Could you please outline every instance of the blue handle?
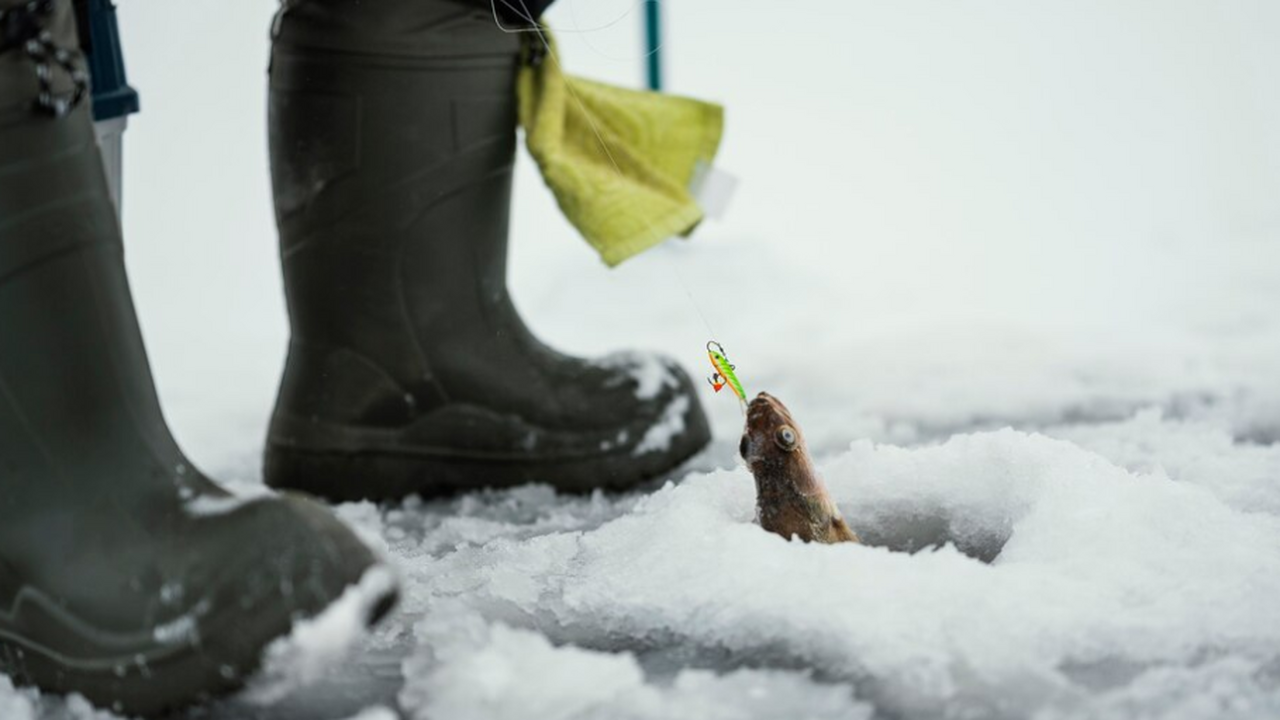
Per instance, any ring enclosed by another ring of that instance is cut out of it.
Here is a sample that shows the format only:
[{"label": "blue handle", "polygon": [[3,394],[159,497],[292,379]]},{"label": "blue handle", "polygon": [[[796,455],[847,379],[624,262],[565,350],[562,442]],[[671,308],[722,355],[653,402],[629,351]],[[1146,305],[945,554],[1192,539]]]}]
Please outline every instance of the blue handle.
[{"label": "blue handle", "polygon": [[649,90],[658,91],[662,89],[662,76],[661,53],[662,52],[660,0],[646,0],[645,9],[647,76]]},{"label": "blue handle", "polygon": [[110,0],[76,0],[81,45],[87,57],[91,84],[94,121],[107,120],[136,113],[140,110],[138,93],[127,83],[114,3]]}]

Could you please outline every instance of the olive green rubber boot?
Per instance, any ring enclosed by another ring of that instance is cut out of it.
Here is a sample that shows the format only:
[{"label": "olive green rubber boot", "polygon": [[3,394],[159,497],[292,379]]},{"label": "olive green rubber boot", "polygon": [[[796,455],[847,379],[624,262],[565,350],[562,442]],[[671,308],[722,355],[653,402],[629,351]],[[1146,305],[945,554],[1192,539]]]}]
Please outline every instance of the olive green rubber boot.
[{"label": "olive green rubber boot", "polygon": [[382,580],[364,583],[361,608],[370,621],[388,610],[395,595],[394,581],[361,543],[322,506],[296,497],[233,498],[194,469],[175,445],[160,412],[123,268],[121,239],[91,123],[69,1],[0,2],[0,24],[14,41],[0,46],[0,672],[53,693],[80,693],[96,704],[133,716],[158,713],[236,687],[258,666],[264,646],[289,631],[294,620],[320,613],[363,577]]},{"label": "olive green rubber boot", "polygon": [[340,0],[298,0],[277,22],[270,80],[270,142],[275,196],[292,336],[284,377],[268,439],[265,473],[269,485],[302,489],[337,500],[435,494],[540,481],[568,491],[627,488],[673,469],[704,446],[711,435],[691,381],[673,362],[632,353],[587,362],[545,347],[529,332],[513,305],[506,283],[507,234],[516,133],[515,81],[524,34],[500,31],[488,1],[384,0],[371,4]]}]

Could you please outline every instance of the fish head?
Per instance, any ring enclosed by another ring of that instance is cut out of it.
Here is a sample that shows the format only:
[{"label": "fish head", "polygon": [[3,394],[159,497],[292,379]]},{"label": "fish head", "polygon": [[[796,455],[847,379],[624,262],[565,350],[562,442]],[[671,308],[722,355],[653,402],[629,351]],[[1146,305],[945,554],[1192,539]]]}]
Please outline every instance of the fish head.
[{"label": "fish head", "polygon": [[746,422],[739,449],[741,456],[753,472],[762,465],[767,465],[775,469],[785,469],[792,465],[798,469],[807,463],[807,452],[800,428],[785,405],[775,397],[762,391],[748,403]]}]

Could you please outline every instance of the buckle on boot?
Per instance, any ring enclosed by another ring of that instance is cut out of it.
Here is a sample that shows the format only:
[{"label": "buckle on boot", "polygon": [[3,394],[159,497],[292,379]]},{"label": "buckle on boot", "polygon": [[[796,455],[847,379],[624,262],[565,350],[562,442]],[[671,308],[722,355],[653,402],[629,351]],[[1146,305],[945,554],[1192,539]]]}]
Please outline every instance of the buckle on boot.
[{"label": "buckle on boot", "polygon": [[[33,106],[36,112],[58,118],[68,115],[87,95],[89,87],[89,76],[84,64],[83,56],[78,50],[58,47],[45,25],[54,12],[54,0],[31,0],[24,5],[0,11],[0,54],[20,47],[34,64],[39,90]],[[59,68],[71,80],[72,88],[64,92],[56,92],[53,87],[54,68]]]},{"label": "buckle on boot", "polygon": [[0,11],[0,53],[23,45],[29,40],[38,37],[44,29],[43,21],[53,14],[53,0],[31,0],[23,5]]}]

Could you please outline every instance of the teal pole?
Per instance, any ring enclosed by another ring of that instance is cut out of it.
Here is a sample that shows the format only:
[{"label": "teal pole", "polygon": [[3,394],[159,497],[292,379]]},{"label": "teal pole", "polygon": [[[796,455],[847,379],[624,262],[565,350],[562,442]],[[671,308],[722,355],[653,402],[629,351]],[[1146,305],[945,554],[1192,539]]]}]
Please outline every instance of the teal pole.
[{"label": "teal pole", "polygon": [[653,91],[661,91],[662,85],[661,48],[662,50],[660,0],[646,0],[645,7],[645,24],[647,71],[647,80],[649,89]]}]

